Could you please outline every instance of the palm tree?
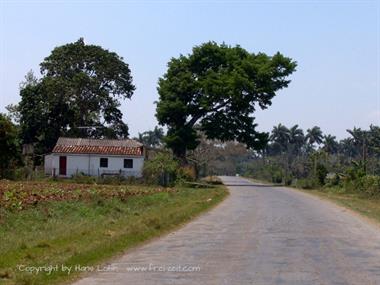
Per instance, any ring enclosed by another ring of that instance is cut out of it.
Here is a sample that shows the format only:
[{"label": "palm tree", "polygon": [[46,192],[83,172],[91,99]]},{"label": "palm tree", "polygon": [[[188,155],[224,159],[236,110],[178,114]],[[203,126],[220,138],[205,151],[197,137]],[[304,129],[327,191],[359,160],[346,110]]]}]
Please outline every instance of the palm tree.
[{"label": "palm tree", "polygon": [[315,142],[318,145],[322,143],[323,139],[323,134],[320,128],[321,127],[315,126],[311,129],[307,129],[307,133],[306,138],[309,144],[313,147]]},{"label": "palm tree", "polygon": [[364,171],[366,172],[367,159],[368,153],[368,132],[359,128],[354,127],[354,129],[352,130],[347,130],[347,131],[353,138],[353,140],[354,144],[358,151],[358,153],[361,153],[361,159],[364,166]]},{"label": "palm tree", "polygon": [[271,133],[270,140],[280,146],[282,150],[286,151],[290,140],[290,136],[289,129],[285,126],[281,124],[278,124],[278,126],[274,126],[272,131]]},{"label": "palm tree", "polygon": [[155,147],[159,147],[162,145],[162,141],[164,136],[164,132],[163,129],[156,126],[154,129],[155,130],[146,131],[142,133],[138,133],[138,137],[137,140],[147,146],[155,148]]},{"label": "palm tree", "polygon": [[342,140],[340,140],[339,145],[339,153],[340,153],[349,158],[349,160],[350,160],[358,155],[359,152],[354,143],[354,139],[352,138],[346,138]]},{"label": "palm tree", "polygon": [[326,135],[328,136],[324,136],[323,147],[323,148],[326,152],[330,154],[334,154],[338,152],[339,148],[339,144],[336,140],[336,137],[331,135]]},{"label": "palm tree", "polygon": [[369,152],[373,154],[374,155],[378,155],[376,156],[380,157],[380,126],[370,125],[370,130],[368,131],[369,135]]},{"label": "palm tree", "polygon": [[299,125],[295,125],[289,129],[289,140],[290,144],[294,146],[294,151],[297,155],[300,152],[305,142],[305,137],[302,129],[297,126]]}]

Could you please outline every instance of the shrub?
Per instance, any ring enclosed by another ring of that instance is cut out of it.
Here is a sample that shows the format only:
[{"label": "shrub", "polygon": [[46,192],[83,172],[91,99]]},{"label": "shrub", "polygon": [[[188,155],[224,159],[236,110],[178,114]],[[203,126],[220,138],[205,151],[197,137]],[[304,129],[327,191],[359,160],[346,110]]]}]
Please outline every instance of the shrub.
[{"label": "shrub", "polygon": [[306,179],[301,179],[297,180],[296,185],[297,188],[308,189],[312,189],[317,187],[318,186],[315,180],[310,178],[304,178]]},{"label": "shrub", "polygon": [[339,174],[335,173],[329,173],[326,175],[325,182],[327,187],[331,187],[340,185],[340,179],[341,181]]},{"label": "shrub", "polygon": [[156,155],[152,160],[149,160],[144,163],[143,174],[145,182],[152,184],[158,184],[164,186],[169,186],[174,184],[177,177],[177,171],[179,164],[173,157],[170,153],[161,152]]},{"label": "shrub", "polygon": [[328,173],[328,171],[326,167],[322,164],[317,164],[316,171],[316,177],[320,185],[324,185],[325,184],[325,180]]},{"label": "shrub", "polygon": [[347,169],[346,172],[347,175],[349,179],[354,180],[355,180],[362,177],[366,175],[365,168],[365,163],[362,161],[352,161],[352,166]]},{"label": "shrub", "polygon": [[271,179],[273,183],[282,183],[283,181],[283,175],[281,171],[274,171],[271,175]]},{"label": "shrub", "polygon": [[290,175],[288,175],[284,177],[284,181],[283,181],[285,185],[289,186],[290,185],[292,184],[292,176]]},{"label": "shrub", "polygon": [[189,181],[191,182],[196,180],[197,178],[195,167],[194,167],[191,165],[186,165],[188,166],[183,166],[178,169],[178,171],[177,178],[185,181]]},{"label": "shrub", "polygon": [[357,188],[357,190],[369,196],[378,196],[380,193],[380,176],[371,175],[367,175],[357,179],[355,185]]}]

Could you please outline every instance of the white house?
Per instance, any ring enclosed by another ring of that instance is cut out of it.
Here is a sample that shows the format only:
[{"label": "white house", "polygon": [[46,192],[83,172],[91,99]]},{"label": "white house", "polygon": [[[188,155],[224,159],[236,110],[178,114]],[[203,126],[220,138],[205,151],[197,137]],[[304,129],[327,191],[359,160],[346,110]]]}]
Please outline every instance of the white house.
[{"label": "white house", "polygon": [[134,140],[126,139],[120,140],[98,139],[74,138],[67,138],[61,137],[58,140],[51,154],[45,156],[45,173],[50,175],[62,177],[70,177],[76,174],[82,173],[87,175],[96,176],[112,175],[119,174],[125,176],[130,176],[141,177],[144,160],[144,148],[142,144]]}]

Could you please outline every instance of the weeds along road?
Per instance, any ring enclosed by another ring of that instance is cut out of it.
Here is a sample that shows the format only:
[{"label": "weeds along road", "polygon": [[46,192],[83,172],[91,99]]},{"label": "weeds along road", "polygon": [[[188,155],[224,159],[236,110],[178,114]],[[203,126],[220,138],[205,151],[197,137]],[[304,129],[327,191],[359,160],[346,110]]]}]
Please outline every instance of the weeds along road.
[{"label": "weeds along road", "polygon": [[99,284],[255,284],[259,285],[274,284],[287,284],[291,285],[302,284],[380,284],[380,229],[345,210],[330,203],[297,191],[281,187],[255,186],[242,178],[234,177],[222,177],[225,184],[242,186],[229,186],[231,195],[217,207],[176,231],[130,251],[110,264],[108,270],[91,274],[75,283],[76,285]]}]

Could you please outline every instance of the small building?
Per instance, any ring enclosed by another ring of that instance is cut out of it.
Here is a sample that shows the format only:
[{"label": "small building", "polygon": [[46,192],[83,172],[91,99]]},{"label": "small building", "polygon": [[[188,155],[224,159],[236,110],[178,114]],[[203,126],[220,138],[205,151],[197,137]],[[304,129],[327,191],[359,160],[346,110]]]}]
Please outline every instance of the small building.
[{"label": "small building", "polygon": [[70,177],[77,174],[81,174],[93,176],[116,175],[141,177],[144,160],[144,148],[142,144],[134,140],[126,139],[118,140],[102,139],[70,138],[60,137],[53,149],[51,154],[45,156],[45,173],[49,175],[63,177]]}]

